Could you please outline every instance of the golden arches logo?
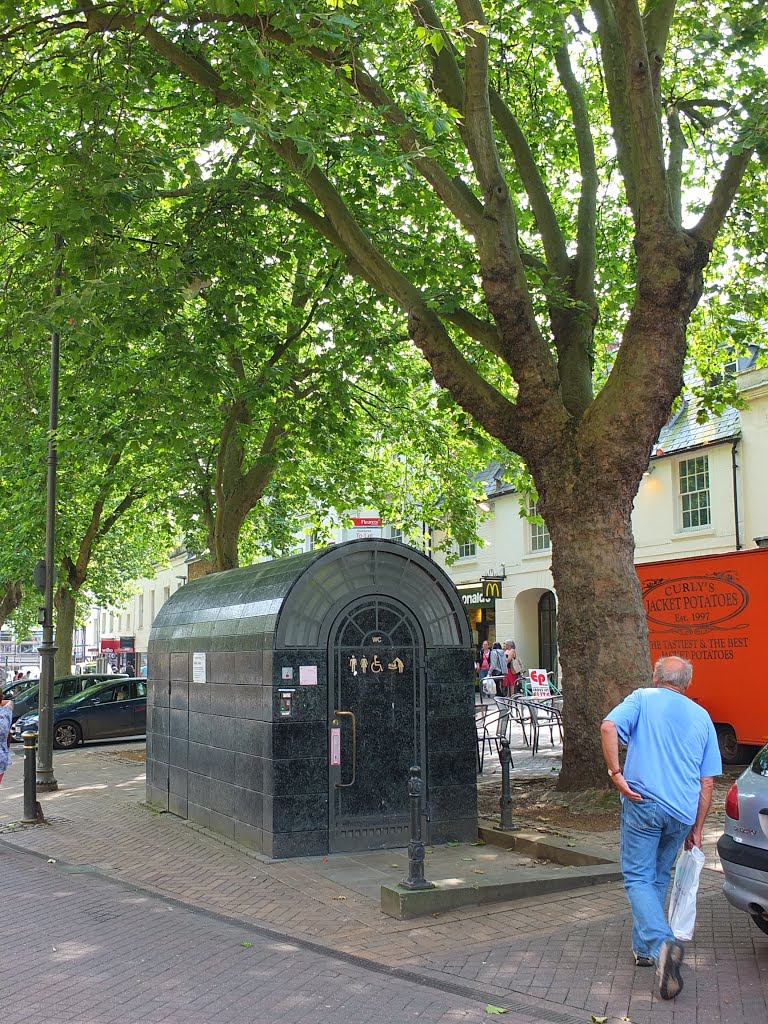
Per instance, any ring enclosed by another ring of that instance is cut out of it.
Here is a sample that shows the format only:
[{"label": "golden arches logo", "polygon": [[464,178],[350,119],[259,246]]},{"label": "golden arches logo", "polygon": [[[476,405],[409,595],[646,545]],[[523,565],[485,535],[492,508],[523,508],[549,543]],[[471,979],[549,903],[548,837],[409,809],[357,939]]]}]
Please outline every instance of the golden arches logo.
[{"label": "golden arches logo", "polygon": [[499,599],[502,595],[502,586],[500,581],[496,580],[485,580],[483,583],[483,596],[487,599]]}]

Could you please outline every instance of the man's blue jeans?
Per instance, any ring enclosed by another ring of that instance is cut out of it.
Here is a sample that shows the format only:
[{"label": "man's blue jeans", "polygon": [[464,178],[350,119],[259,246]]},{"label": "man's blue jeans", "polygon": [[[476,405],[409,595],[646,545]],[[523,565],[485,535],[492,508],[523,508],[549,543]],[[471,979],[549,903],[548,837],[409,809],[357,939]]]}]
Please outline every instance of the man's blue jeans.
[{"label": "man's blue jeans", "polygon": [[648,796],[640,802],[634,802],[622,797],[620,855],[624,884],[633,914],[632,944],[635,953],[657,960],[662,942],[674,939],[664,909],[672,868],[678,852],[691,828],[673,817]]}]

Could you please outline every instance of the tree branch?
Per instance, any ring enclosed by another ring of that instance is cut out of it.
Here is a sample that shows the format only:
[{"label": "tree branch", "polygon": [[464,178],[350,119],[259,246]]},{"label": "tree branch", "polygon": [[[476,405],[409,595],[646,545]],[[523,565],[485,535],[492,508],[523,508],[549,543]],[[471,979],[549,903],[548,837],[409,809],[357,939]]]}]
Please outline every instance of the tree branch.
[{"label": "tree branch", "polygon": [[4,582],[0,588],[1,593],[0,602],[0,627],[5,624],[7,619],[16,609],[20,605],[23,594],[21,582],[8,580]]},{"label": "tree branch", "polygon": [[275,464],[272,460],[278,441],[284,434],[286,430],[284,423],[281,418],[275,416],[271,420],[260,449],[259,454],[254,462],[238,484],[237,491],[238,505],[244,501],[253,503],[253,496],[261,497],[275,470]]},{"label": "tree branch", "polygon": [[[642,16],[647,49],[652,60],[656,56],[662,59],[665,53],[670,29],[674,17],[677,0],[646,0],[645,6]],[[653,61],[654,65],[661,67],[661,62]]]},{"label": "tree branch", "polygon": [[434,158],[426,157],[421,151],[422,143],[402,111],[375,79],[366,72],[354,56],[348,54],[343,58],[329,58],[324,62],[336,68],[347,63],[352,68],[349,80],[360,95],[383,116],[386,121],[398,130],[398,144],[403,152],[410,156],[416,169],[428,183],[440,199],[466,230],[474,234],[478,231],[482,213],[482,206],[468,188],[457,184],[458,175],[451,177]]},{"label": "tree branch", "polygon": [[235,108],[244,105],[245,99],[237,93],[224,87],[222,80],[216,71],[200,59],[185,50],[179,45],[167,39],[150,24],[137,25],[135,14],[123,15],[106,13],[95,7],[91,0],[79,0],[78,9],[85,17],[89,32],[99,34],[123,29],[131,31],[144,38],[155,51],[177,67],[190,79],[210,92],[218,103]]},{"label": "tree branch", "polygon": [[710,201],[701,217],[690,233],[697,239],[706,243],[710,248],[727,215],[754,152],[754,148],[745,148],[742,152],[729,156],[715,187]]},{"label": "tree branch", "polygon": [[671,223],[658,103],[654,93],[654,79],[662,58],[658,53],[649,56],[645,35],[636,0],[613,0],[619,35],[623,42],[630,130],[631,158],[635,171],[636,199],[635,218],[638,231],[641,235],[654,234],[665,230]]},{"label": "tree branch", "polygon": [[565,24],[561,26],[562,42],[555,53],[556,67],[570,106],[578,154],[581,179],[577,224],[577,246],[575,283],[577,299],[595,305],[594,287],[596,252],[596,211],[598,180],[594,147],[588,110],[582,89],[573,72],[568,51]]},{"label": "tree branch", "polygon": [[503,359],[503,349],[499,335],[495,325],[491,322],[482,320],[467,310],[463,309],[456,309],[449,312],[440,311],[439,315],[441,319],[458,327],[468,336],[479,342],[489,351]]},{"label": "tree branch", "polygon": [[627,73],[623,47],[617,23],[612,0],[589,0],[597,22],[610,115],[617,155],[629,207],[635,213],[637,206],[637,176],[633,162],[628,94]]},{"label": "tree branch", "polygon": [[673,221],[676,227],[680,228],[682,224],[682,179],[684,154],[686,147],[686,139],[681,127],[678,109],[674,104],[670,104],[667,109],[667,119],[670,142],[667,170],[667,175]]},{"label": "tree branch", "polygon": [[[375,289],[393,299],[409,316],[413,337],[432,366],[438,383],[467,399],[476,409],[494,407],[505,422],[505,438],[513,447],[518,443],[516,407],[487,382],[458,350],[436,313],[429,309],[420,290],[390,264],[364,232],[326,175],[315,165],[310,167],[292,140],[264,134],[263,141],[308,185],[324,212],[334,236],[323,223],[323,234],[358,265],[361,274]],[[495,148],[488,102],[487,47],[480,33],[472,33],[469,79],[470,111],[483,112],[483,125],[470,130],[476,144],[476,161],[486,177],[485,207],[476,238],[486,237],[485,285],[499,273],[504,279],[505,292],[514,291],[517,301],[506,304],[503,314],[510,322],[502,333],[516,342],[504,355],[508,363],[513,354],[522,367],[521,353],[529,340],[533,345],[533,370],[529,364],[524,374],[531,380],[530,400],[539,406],[557,394],[556,372],[549,350],[538,331],[515,238],[514,214]],[[209,91],[218,102],[232,107],[248,106],[244,97],[225,87],[217,72],[149,26],[137,27],[133,15],[111,17],[96,9],[89,0],[82,4],[91,31],[102,33],[124,27],[143,36],[152,48],[193,81]],[[482,19],[482,10],[476,0],[457,0],[466,11],[465,24]],[[457,204],[468,214],[466,187],[453,186]],[[276,38],[266,19],[257,17],[252,21]],[[243,16],[227,16],[221,20],[244,23]],[[284,32],[281,41],[296,45]],[[309,56],[325,59],[308,49]],[[306,218],[310,211],[305,207],[302,212]],[[474,122],[474,112],[466,121]]]},{"label": "tree branch", "polygon": [[483,236],[486,235],[485,248],[495,253],[499,247],[500,237],[505,239],[510,253],[516,249],[516,222],[513,208],[496,147],[489,99],[487,27],[483,10],[479,0],[456,0],[456,5],[463,23],[466,36],[465,59],[465,73],[464,130],[466,143],[472,163],[483,193],[485,220],[493,230],[482,232],[478,238],[479,247],[483,248]]},{"label": "tree branch", "polygon": [[495,122],[508,145],[527,195],[540,233],[549,272],[565,281],[569,273],[569,263],[566,244],[546,187],[525,136],[511,110],[493,87],[489,87],[490,108]]},{"label": "tree branch", "polygon": [[133,504],[142,497],[142,492],[137,489],[131,489],[123,498],[120,502],[104,520],[98,534],[98,539],[101,539],[109,533],[119,518],[123,516]]},{"label": "tree branch", "polygon": [[433,81],[438,93],[447,105],[457,110],[464,110],[464,83],[456,57],[456,51],[452,40],[446,31],[430,0],[413,0],[409,4],[412,17],[416,25],[440,33],[444,45],[439,50],[431,45],[427,47],[433,71]]}]

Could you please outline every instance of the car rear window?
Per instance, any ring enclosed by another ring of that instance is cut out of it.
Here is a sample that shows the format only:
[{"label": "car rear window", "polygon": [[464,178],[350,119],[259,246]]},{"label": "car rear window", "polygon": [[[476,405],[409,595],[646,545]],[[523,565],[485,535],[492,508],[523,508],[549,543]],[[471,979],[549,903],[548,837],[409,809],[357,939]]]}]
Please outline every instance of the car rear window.
[{"label": "car rear window", "polygon": [[768,744],[762,748],[751,764],[751,770],[755,773],[768,778]]}]

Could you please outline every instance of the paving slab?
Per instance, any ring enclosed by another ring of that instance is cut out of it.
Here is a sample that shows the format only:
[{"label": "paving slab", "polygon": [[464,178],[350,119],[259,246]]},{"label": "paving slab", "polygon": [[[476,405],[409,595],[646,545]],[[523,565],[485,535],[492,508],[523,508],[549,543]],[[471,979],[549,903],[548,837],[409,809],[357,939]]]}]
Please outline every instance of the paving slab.
[{"label": "paving slab", "polygon": [[[22,816],[21,766],[18,762],[4,778],[0,794],[0,856],[28,854],[55,861],[57,885],[92,884],[108,879],[144,894],[235,925],[261,930],[281,942],[355,958],[377,971],[394,973],[513,1010],[525,1020],[590,1022],[592,1014],[635,1024],[750,1024],[768,1019],[768,940],[746,917],[729,907],[721,893],[722,876],[708,867],[703,874],[695,939],[686,946],[683,993],[670,1005],[654,996],[653,971],[633,967],[630,952],[631,917],[620,883],[435,914],[415,921],[392,919],[381,913],[374,895],[360,890],[363,882],[329,875],[307,863],[265,860],[140,804],[144,796],[144,765],[128,760],[131,744],[118,748],[93,746],[55,755],[54,766],[61,790],[41,797],[49,825],[10,828]],[[555,820],[547,826],[569,842],[586,840],[615,853],[617,833],[576,834]],[[709,866],[720,823],[710,821],[705,849]],[[72,959],[66,984],[76,988],[79,960]],[[378,868],[403,856],[387,851],[376,855]],[[56,1020],[32,1009],[23,1019]],[[170,1020],[196,1021],[176,1008]],[[127,1024],[116,998],[113,1018]],[[470,848],[457,855],[480,856],[483,848]],[[91,1023],[75,1013],[65,1019]]]}]

